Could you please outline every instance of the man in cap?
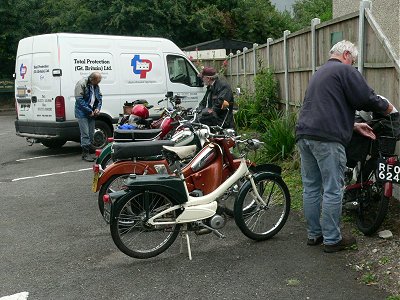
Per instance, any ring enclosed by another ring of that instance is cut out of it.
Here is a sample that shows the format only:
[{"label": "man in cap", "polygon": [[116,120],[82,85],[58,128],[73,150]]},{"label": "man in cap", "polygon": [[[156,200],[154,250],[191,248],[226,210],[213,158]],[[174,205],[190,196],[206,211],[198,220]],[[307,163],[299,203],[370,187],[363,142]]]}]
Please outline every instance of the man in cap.
[{"label": "man in cap", "polygon": [[223,81],[219,78],[215,69],[211,67],[204,67],[202,71],[198,76],[202,78],[203,82],[207,87],[207,91],[199,106],[202,110],[199,120],[202,123],[211,126],[219,125],[225,128],[234,128],[233,110],[234,100],[233,94],[231,89],[227,82]]}]

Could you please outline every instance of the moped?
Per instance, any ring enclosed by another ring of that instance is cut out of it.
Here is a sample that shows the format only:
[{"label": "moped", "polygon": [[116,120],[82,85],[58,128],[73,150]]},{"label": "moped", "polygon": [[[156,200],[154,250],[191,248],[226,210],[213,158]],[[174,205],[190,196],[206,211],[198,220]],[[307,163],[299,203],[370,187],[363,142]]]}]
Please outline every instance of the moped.
[{"label": "moped", "polygon": [[[141,175],[131,174],[126,181],[126,189],[104,195],[103,202],[111,204],[111,211],[110,228],[113,241],[122,252],[131,257],[143,259],[156,256],[168,249],[180,233],[187,242],[189,259],[192,259],[188,232],[193,231],[199,234],[205,231],[212,232],[221,238],[225,236],[219,231],[226,224],[226,219],[219,201],[226,192],[242,180],[244,181],[239,190],[234,205],[234,218],[237,225],[246,236],[254,240],[265,240],[271,238],[281,230],[288,218],[290,207],[290,195],[287,187],[281,177],[279,166],[267,164],[258,166],[258,171],[254,173],[249,170],[247,159],[241,154],[234,171],[228,178],[224,176],[225,155],[229,148],[228,144],[232,142],[232,137],[222,137],[214,136],[214,141],[206,144],[203,149],[183,168],[173,162],[178,161],[179,153],[172,147],[164,146],[164,153],[174,170],[174,174]],[[241,153],[246,153],[259,147],[261,143],[256,139],[242,140],[235,139],[235,143],[240,144],[242,149]]]},{"label": "moped", "polygon": [[184,129],[178,131],[171,140],[166,140],[144,141],[125,143],[113,143],[112,148],[112,163],[104,169],[100,164],[94,164],[93,167],[94,174],[92,188],[92,192],[99,192],[98,197],[98,206],[101,213],[107,223],[109,222],[110,206],[103,203],[103,196],[110,191],[120,190],[129,174],[134,173],[139,175],[154,174],[167,174],[171,173],[167,160],[161,154],[162,146],[166,145],[180,147],[180,159],[182,163],[188,162],[202,147],[205,144],[209,129],[201,124],[197,124],[198,128],[194,128],[193,125]]},{"label": "moped", "polygon": [[[107,143],[103,149],[97,149],[95,153],[96,157],[96,161],[95,164],[99,164],[104,169],[112,163],[111,152],[111,147],[113,142],[126,142],[149,141],[167,139],[171,138],[176,128],[180,125],[179,121],[184,119],[191,110],[184,109],[180,106],[183,96],[173,95],[173,93],[166,94],[164,99],[162,99],[157,103],[168,102],[167,107],[164,107],[157,109],[162,112],[160,118],[156,120],[148,119],[148,109],[146,114],[141,111],[140,117],[135,115],[135,118],[139,118],[141,120],[135,122],[140,123],[140,128],[132,129],[115,128],[114,130],[113,137],[108,139]],[[136,100],[129,106],[125,105],[124,110],[127,114],[121,116],[118,124],[122,125],[128,122],[131,112],[135,113],[134,108],[138,106],[145,106],[140,108],[146,109],[145,100]]]}]

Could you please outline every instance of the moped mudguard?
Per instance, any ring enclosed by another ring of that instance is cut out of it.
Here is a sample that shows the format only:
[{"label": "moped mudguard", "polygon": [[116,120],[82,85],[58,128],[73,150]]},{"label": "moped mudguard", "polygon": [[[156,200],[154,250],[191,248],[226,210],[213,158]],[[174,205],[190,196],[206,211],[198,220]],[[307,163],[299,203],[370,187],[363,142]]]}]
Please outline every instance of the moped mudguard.
[{"label": "moped mudguard", "polygon": [[260,165],[252,166],[249,168],[252,172],[253,174],[261,172],[266,172],[275,174],[281,176],[281,174],[282,170],[280,166],[273,164],[258,164]]},{"label": "moped mudguard", "polygon": [[[271,179],[275,178],[276,179],[282,180],[280,174],[278,174],[274,172],[270,172],[260,171],[262,172],[253,173],[252,175],[254,179],[255,183],[256,182],[260,179],[257,179],[264,174],[267,173],[269,174]],[[246,180],[242,186],[240,187],[237,198],[245,197],[246,195],[247,194],[243,192],[246,191],[249,187],[247,186],[251,186],[251,184],[250,180]]]},{"label": "moped mudguard", "polygon": [[108,143],[102,150],[100,154],[97,158],[95,163],[101,165],[106,158],[111,156],[111,149],[112,143]]},{"label": "moped mudguard", "polygon": [[[146,169],[147,174],[156,174],[157,172],[154,167],[140,161],[122,161],[118,162],[115,162],[107,167],[104,172],[100,177],[98,181],[96,193],[100,189],[102,185],[106,183],[111,177],[115,175],[130,174],[132,173],[142,175]],[[160,164],[164,164],[163,161],[160,161]]]},{"label": "moped mudguard", "polygon": [[126,181],[127,190],[128,194],[131,193],[135,193],[148,190],[154,192],[158,192],[168,196],[175,206],[187,202],[188,199],[186,190],[184,185],[184,181],[178,177],[173,176],[166,174],[143,175],[135,176],[133,173]]}]

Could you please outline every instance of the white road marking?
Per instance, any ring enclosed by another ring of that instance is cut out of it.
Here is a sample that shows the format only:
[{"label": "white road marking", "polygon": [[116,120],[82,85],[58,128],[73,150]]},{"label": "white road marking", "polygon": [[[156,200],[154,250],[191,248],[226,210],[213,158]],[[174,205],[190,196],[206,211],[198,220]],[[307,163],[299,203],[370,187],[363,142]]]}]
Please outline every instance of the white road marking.
[{"label": "white road marking", "polygon": [[[75,173],[90,170],[92,170],[92,166],[91,168],[80,169],[78,170],[66,171],[54,173],[43,174],[32,176],[27,177],[17,178],[10,180],[13,182],[23,180],[31,179],[35,178],[46,177],[56,175],[66,174],[71,173]],[[0,299],[1,300],[1,297]]]},{"label": "white road marking", "polygon": [[27,292],[22,292],[20,293],[19,293],[7,296],[1,297],[0,300],[26,300],[28,297],[29,293]]},{"label": "white road marking", "polygon": [[[7,135],[11,133],[11,131],[9,132],[0,133],[0,136],[5,135]],[[1,298],[0,297],[0,299],[1,299]]]},{"label": "white road marking", "polygon": [[74,153],[67,153],[65,154],[50,155],[44,156],[42,156],[27,158],[15,160],[18,162],[24,161],[37,159],[50,157],[61,156],[70,155]]}]

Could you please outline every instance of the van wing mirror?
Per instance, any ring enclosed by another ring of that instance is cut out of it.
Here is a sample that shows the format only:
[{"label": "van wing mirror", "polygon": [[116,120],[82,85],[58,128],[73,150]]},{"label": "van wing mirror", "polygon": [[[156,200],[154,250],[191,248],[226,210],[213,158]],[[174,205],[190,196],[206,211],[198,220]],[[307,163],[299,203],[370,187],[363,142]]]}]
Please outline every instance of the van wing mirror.
[{"label": "van wing mirror", "polygon": [[199,87],[204,87],[204,85],[203,81],[200,77],[196,77],[196,86]]}]

